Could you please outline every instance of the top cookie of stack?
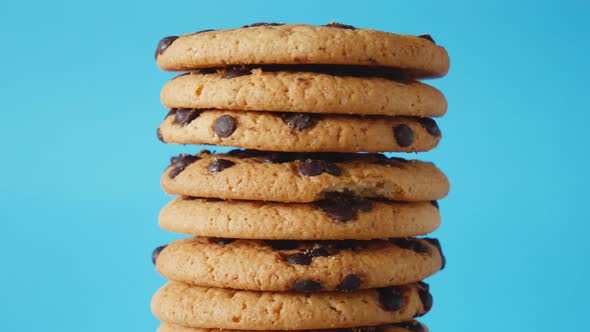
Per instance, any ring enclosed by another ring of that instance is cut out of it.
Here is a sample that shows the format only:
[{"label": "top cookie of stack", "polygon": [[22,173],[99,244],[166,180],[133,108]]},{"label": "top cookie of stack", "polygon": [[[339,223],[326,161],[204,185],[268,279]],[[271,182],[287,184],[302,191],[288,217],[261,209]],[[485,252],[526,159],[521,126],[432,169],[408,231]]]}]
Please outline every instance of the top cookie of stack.
[{"label": "top cookie of stack", "polygon": [[211,144],[270,151],[299,152],[417,152],[430,150],[437,146],[442,134],[432,118],[444,115],[448,106],[444,94],[416,79],[445,76],[449,68],[449,58],[444,48],[437,46],[429,35],[409,36],[352,27],[336,23],[320,26],[261,23],[237,29],[216,31],[208,30],[182,36],[166,37],[159,43],[155,54],[159,68],[166,70],[185,70],[190,72],[176,77],[165,85],[161,93],[162,103],[171,110],[158,130],[158,136],[163,142],[181,144]]}]

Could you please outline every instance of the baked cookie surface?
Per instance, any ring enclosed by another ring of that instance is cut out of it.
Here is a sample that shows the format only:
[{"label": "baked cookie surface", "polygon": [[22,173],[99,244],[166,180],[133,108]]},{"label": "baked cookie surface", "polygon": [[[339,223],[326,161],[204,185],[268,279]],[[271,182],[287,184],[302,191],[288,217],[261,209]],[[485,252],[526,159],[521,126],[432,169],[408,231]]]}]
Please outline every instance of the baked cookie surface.
[{"label": "baked cookie surface", "polygon": [[399,81],[376,77],[355,77],[313,72],[271,71],[257,68],[242,70],[229,70],[225,69],[196,72],[178,76],[165,84],[161,92],[161,101],[168,108],[222,109],[233,110],[310,113],[405,116],[435,117],[444,115],[447,109],[447,102],[445,96],[435,88],[417,81]]},{"label": "baked cookie surface", "polygon": [[250,150],[237,150],[224,154],[214,154],[204,151],[195,156],[189,155],[181,155],[171,159],[171,166],[167,168],[161,179],[162,186],[167,193],[186,196],[212,198],[306,203],[325,199],[336,193],[346,193],[356,197],[367,198],[379,198],[401,201],[428,201],[440,199],[449,192],[449,184],[445,175],[431,163],[387,157],[377,154],[354,154],[332,153],[305,154],[291,153],[272,153]]},{"label": "baked cookie surface", "polygon": [[[345,329],[329,330],[300,330],[297,332],[429,332],[428,328],[424,325],[417,321],[413,320],[407,322],[376,326],[358,327]],[[178,325],[163,323],[156,332],[235,332],[239,332],[235,330],[210,329],[185,327]],[[269,332],[272,330],[257,330],[260,331]]]},{"label": "baked cookie surface", "polygon": [[[429,118],[395,117],[374,116],[368,117],[340,115],[327,116],[302,113],[251,112],[218,110],[173,109],[168,115],[159,128],[159,137],[163,142],[181,144],[201,144],[231,146],[241,148],[269,151],[302,152],[413,152],[428,151],[436,147],[441,138],[441,133],[435,121]],[[224,122],[231,122],[232,132],[225,130]]]},{"label": "baked cookie surface", "polygon": [[238,240],[223,238],[208,238],[198,237],[175,241],[159,251],[156,258],[156,268],[165,278],[197,286],[260,291],[283,291],[310,292],[305,286],[314,285],[312,291],[340,291],[347,292],[364,289],[403,285],[420,281],[432,275],[444,267],[444,257],[438,240],[432,239],[401,238],[385,240],[359,241],[288,241],[278,240],[270,241]]},{"label": "baked cookie surface", "polygon": [[409,203],[356,198],[345,195],[334,195],[324,200],[312,203],[284,203],[234,200],[229,201],[187,197],[177,197],[162,209],[159,216],[159,224],[163,229],[177,233],[192,234],[209,237],[218,237],[252,239],[321,240],[336,240],[351,239],[366,240],[382,238],[405,237],[424,235],[432,232],[439,227],[441,220],[437,202],[419,202]]},{"label": "baked cookie surface", "polygon": [[403,71],[414,77],[426,78],[443,76],[448,72],[450,64],[448,54],[444,48],[436,45],[430,35],[416,36],[396,34],[368,29],[358,29],[351,26],[335,23],[324,26],[315,26],[299,24],[291,24],[261,23],[234,29],[213,31],[206,30],[180,36],[172,36],[164,38],[159,42],[155,54],[158,66],[164,70],[184,70],[231,65],[254,64],[336,64],[392,67]]},{"label": "baked cookie surface", "polygon": [[428,312],[432,306],[432,297],[429,292],[427,284],[423,283],[351,292],[321,292],[309,294],[282,292],[262,292],[198,287],[172,281],[157,291],[152,300],[151,307],[156,317],[166,323],[190,327],[247,330],[297,330],[346,328],[358,326],[372,326],[409,321]]}]

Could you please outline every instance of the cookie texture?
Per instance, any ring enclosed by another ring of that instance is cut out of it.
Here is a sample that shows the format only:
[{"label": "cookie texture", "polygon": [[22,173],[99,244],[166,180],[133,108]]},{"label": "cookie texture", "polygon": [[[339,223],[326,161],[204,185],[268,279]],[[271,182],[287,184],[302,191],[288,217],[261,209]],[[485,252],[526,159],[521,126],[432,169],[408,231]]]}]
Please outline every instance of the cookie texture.
[{"label": "cookie texture", "polygon": [[334,193],[347,193],[356,197],[371,198],[380,198],[403,201],[427,201],[440,199],[449,192],[449,184],[445,175],[431,163],[386,157],[378,154],[323,154],[270,153],[248,150],[244,150],[221,154],[211,154],[205,151],[195,156],[181,155],[172,159],[171,166],[166,169],[160,182],[167,193],[187,196],[286,202],[311,202],[325,199]]},{"label": "cookie texture", "polygon": [[436,45],[432,39],[422,38],[415,36],[395,34],[368,29],[341,28],[345,25],[316,26],[297,24],[277,25],[267,25],[249,26],[245,28],[214,31],[203,31],[178,37],[174,36],[168,37],[160,42],[156,51],[157,65],[164,70],[188,70],[196,68],[246,64],[340,64],[381,66],[398,68],[415,77],[440,77],[448,72],[450,64],[448,54],[444,48]]},{"label": "cookie texture", "polygon": [[432,298],[425,283],[420,283],[398,287],[350,292],[322,292],[310,294],[274,292],[239,291],[235,290],[198,287],[172,281],[157,291],[152,300],[151,307],[155,316],[165,323],[191,327],[248,330],[289,330],[346,328],[358,326],[371,326],[408,321],[414,317],[424,315],[432,307]]},{"label": "cookie texture", "polygon": [[381,78],[374,78],[339,76],[310,72],[263,71],[262,69],[253,69],[237,76],[228,76],[226,69],[207,74],[197,73],[179,76],[165,84],[161,92],[161,101],[168,108],[224,109],[229,110],[338,114],[381,115],[396,116],[400,115],[411,116],[443,116],[447,108],[447,102],[443,94],[435,88],[418,81],[402,82]]},{"label": "cookie texture", "polygon": [[[249,112],[239,111],[217,110],[173,109],[160,126],[159,132],[163,142],[181,144],[204,144],[228,146],[269,151],[304,152],[412,152],[427,151],[436,147],[441,137],[441,133],[435,121],[429,118],[394,117],[376,116],[366,117],[342,115],[333,115],[327,116],[304,113]],[[233,131],[229,132],[219,131],[219,124],[230,116],[233,120]],[[404,127],[405,132],[398,132]]]},{"label": "cookie texture", "polygon": [[[429,331],[427,327],[419,322],[414,320],[414,321],[377,326],[357,327],[345,329],[329,330],[300,330],[300,332],[378,332],[427,332]],[[239,331],[233,330],[210,329],[200,328],[191,328],[178,325],[163,323],[156,332],[221,332],[225,331],[230,332],[237,332]],[[272,330],[257,330],[259,331],[269,332]]]},{"label": "cookie texture", "polygon": [[434,274],[443,267],[443,257],[437,240],[409,238],[365,241],[320,241],[312,242],[237,240],[197,237],[175,241],[171,243],[159,253],[156,262],[156,268],[165,278],[198,286],[261,291],[307,291],[298,287],[303,283],[311,281],[320,286],[318,291],[355,291],[360,289],[377,288],[402,285],[420,281]]},{"label": "cookie texture", "polygon": [[433,232],[440,226],[441,218],[437,205],[431,202],[420,202],[408,203],[378,200],[361,199],[353,197],[336,195],[324,200],[312,203],[285,203],[235,200],[229,201],[187,197],[177,197],[162,209],[159,216],[159,224],[163,229],[177,233],[194,234],[202,236],[250,239],[336,240],[349,239],[367,240],[381,238],[406,237],[423,235]]}]

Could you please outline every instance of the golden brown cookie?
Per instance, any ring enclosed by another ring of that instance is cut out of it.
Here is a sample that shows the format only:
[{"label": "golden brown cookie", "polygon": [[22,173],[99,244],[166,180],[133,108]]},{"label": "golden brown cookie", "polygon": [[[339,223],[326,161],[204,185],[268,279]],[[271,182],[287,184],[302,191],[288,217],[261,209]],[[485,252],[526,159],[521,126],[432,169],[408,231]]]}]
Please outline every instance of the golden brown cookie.
[{"label": "golden brown cookie", "polygon": [[361,199],[345,195],[333,195],[327,199],[312,203],[284,203],[234,200],[229,201],[188,197],[177,197],[160,211],[159,223],[162,228],[176,233],[193,234],[202,236],[250,239],[333,240],[351,239],[366,240],[381,238],[404,237],[424,235],[437,230],[441,220],[437,202],[420,202],[408,203],[369,199]]},{"label": "golden brown cookie", "polygon": [[280,240],[268,241],[197,237],[172,242],[164,248],[158,247],[155,262],[156,268],[165,278],[197,286],[259,291],[292,291],[299,292],[322,291],[339,291],[348,292],[363,289],[397,286],[417,282],[429,277],[444,267],[444,258],[437,239],[400,238],[385,240],[357,241],[290,241]]},{"label": "golden brown cookie", "polygon": [[297,330],[346,328],[360,326],[373,326],[408,321],[429,311],[432,305],[432,297],[428,290],[428,285],[422,283],[352,292],[323,292],[308,294],[284,292],[262,292],[198,287],[172,281],[160,289],[154,296],[151,304],[152,310],[156,317],[166,323],[199,328],[212,328],[242,330]]},{"label": "golden brown cookie", "polygon": [[313,72],[272,71],[257,68],[242,70],[219,70],[204,74],[200,72],[179,76],[165,84],[161,92],[161,101],[169,109],[178,108],[213,109],[308,113],[407,116],[443,116],[447,109],[447,101],[442,93],[429,85],[415,81],[397,81],[385,78],[344,76]]},{"label": "golden brown cookie", "polygon": [[357,197],[372,198],[380,198],[403,201],[427,201],[440,199],[449,192],[449,184],[445,175],[431,163],[386,157],[378,154],[333,154],[327,153],[317,154],[271,153],[249,150],[244,150],[221,154],[211,154],[203,151],[197,156],[181,155],[172,159],[171,166],[167,168],[161,180],[164,190],[171,194],[199,197],[305,203],[325,199],[334,193],[347,193]]},{"label": "golden brown cookie", "polygon": [[[345,329],[329,330],[300,330],[296,332],[429,332],[428,328],[424,325],[417,321],[413,320],[407,322],[376,326],[356,327]],[[178,325],[163,323],[156,332],[240,332],[236,330],[210,329],[185,327]],[[258,332],[271,332],[271,330],[258,330]]]},{"label": "golden brown cookie", "polygon": [[[441,137],[441,133],[435,121],[429,118],[333,115],[318,115],[299,113],[253,112],[219,110],[173,109],[160,126],[158,133],[163,142],[181,144],[201,144],[220,145],[269,151],[302,152],[412,152],[427,151],[436,147]],[[231,133],[218,126],[231,117],[235,128]]]},{"label": "golden brown cookie", "polygon": [[448,55],[445,49],[435,44],[433,39],[427,35],[418,36],[402,35],[368,29],[358,29],[348,25],[334,23],[324,26],[315,26],[299,24],[255,24],[241,28],[215,31],[207,30],[185,35],[166,37],[160,41],[156,50],[157,65],[163,70],[187,70],[198,68],[248,64],[334,64],[380,66],[397,68],[416,77],[437,77],[445,75],[448,71],[450,64]]}]

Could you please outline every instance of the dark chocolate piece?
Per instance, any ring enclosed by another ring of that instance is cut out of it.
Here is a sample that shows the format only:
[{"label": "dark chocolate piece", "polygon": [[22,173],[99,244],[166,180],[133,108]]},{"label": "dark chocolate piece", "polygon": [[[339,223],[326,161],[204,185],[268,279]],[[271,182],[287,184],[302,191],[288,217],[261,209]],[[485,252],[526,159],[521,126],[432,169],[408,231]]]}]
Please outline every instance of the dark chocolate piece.
[{"label": "dark chocolate piece", "polygon": [[209,164],[207,168],[209,172],[213,173],[217,173],[222,171],[235,165],[235,162],[225,159],[215,159]]},{"label": "dark chocolate piece", "polygon": [[217,136],[224,138],[231,136],[236,129],[238,124],[236,119],[229,115],[223,115],[215,121],[214,130]]},{"label": "dark chocolate piece", "polygon": [[178,39],[178,36],[170,36],[164,38],[160,40],[155,51],[154,56],[157,59],[158,56],[164,53],[165,50],[177,39]]}]

